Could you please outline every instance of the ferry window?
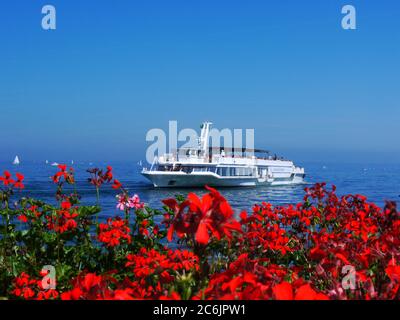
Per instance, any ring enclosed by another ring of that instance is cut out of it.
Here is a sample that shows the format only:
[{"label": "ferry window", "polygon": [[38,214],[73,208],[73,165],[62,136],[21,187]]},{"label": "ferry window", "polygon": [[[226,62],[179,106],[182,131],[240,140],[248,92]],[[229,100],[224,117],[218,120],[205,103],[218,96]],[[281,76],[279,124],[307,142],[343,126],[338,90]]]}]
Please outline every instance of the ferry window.
[{"label": "ferry window", "polygon": [[192,168],[183,166],[182,169],[182,171],[186,173],[190,173],[192,170]]}]

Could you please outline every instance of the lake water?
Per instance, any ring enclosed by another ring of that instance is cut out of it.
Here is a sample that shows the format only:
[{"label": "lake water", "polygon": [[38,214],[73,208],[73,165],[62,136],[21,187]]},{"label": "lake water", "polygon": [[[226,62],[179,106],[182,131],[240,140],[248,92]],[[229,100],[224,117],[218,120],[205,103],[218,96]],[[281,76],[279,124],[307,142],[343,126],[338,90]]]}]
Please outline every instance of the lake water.
[{"label": "lake water", "polygon": [[[382,206],[385,200],[400,201],[400,165],[370,164],[372,165],[352,164],[300,163],[305,167],[307,176],[305,185],[244,188],[224,188],[219,190],[229,201],[237,213],[243,210],[250,210],[253,204],[265,201],[275,204],[294,204],[302,200],[304,193],[304,189],[306,185],[324,181],[336,185],[338,194],[363,194],[370,200]],[[89,175],[86,171],[87,168],[96,167],[104,168],[108,164],[112,165],[115,178],[119,179],[132,193],[137,193],[144,202],[154,208],[162,208],[161,200],[179,194],[186,195],[189,191],[194,191],[199,194],[205,193],[203,189],[154,189],[140,173],[140,169],[135,162],[88,163],[78,162],[73,165],[76,175],[77,189],[82,197],[82,204],[96,204],[96,195],[94,187],[87,182]],[[28,195],[45,201],[54,202],[55,185],[51,182],[50,177],[59,169],[41,162],[25,162],[16,167],[8,163],[0,163],[1,172],[6,169],[13,173],[20,172],[25,175],[25,189],[21,192],[17,192],[16,197]],[[103,208],[100,218],[103,219],[116,213],[116,192],[107,184],[101,188],[101,204]]]}]

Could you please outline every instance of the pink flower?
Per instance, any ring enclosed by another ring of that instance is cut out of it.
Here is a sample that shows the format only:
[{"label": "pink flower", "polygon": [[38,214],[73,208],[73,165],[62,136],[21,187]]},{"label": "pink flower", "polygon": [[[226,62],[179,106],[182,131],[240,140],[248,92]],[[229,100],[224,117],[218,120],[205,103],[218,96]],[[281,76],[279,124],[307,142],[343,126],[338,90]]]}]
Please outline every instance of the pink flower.
[{"label": "pink flower", "polygon": [[127,206],[128,208],[128,200],[126,196],[124,195],[117,195],[116,197],[118,200],[117,206],[116,206],[118,210],[124,211]]},{"label": "pink flower", "polygon": [[118,200],[117,209],[123,211],[127,208],[141,209],[144,207],[144,203],[141,203],[140,200],[139,196],[136,194],[133,196],[129,198],[125,195],[121,194],[116,196]]},{"label": "pink flower", "polygon": [[136,193],[135,195],[128,199],[128,205],[130,208],[141,209],[144,207],[144,203],[141,203],[140,200],[139,196]]}]

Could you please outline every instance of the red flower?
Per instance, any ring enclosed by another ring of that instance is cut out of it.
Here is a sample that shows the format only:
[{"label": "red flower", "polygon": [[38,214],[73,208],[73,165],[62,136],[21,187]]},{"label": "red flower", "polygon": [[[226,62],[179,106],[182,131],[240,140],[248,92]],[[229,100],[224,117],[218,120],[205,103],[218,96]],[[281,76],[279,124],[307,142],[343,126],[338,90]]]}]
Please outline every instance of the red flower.
[{"label": "red flower", "polygon": [[170,294],[165,296],[161,296],[160,295],[159,300],[181,300],[181,296],[176,292],[175,291]]},{"label": "red flower", "polygon": [[109,182],[113,179],[112,168],[111,166],[107,166],[107,170],[105,174],[104,175],[104,180],[108,182]]},{"label": "red flower", "polygon": [[65,292],[61,294],[61,299],[64,300],[79,300],[81,297],[83,293],[83,291],[78,287],[76,287],[69,291]]},{"label": "red flower", "polygon": [[28,300],[34,299],[38,300],[42,300],[55,299],[58,297],[58,291],[53,289],[47,290],[43,290],[41,283],[41,280],[31,278],[31,276],[24,272],[22,272],[19,276],[14,279],[13,284],[14,288],[11,293],[18,297]]},{"label": "red flower", "polygon": [[291,284],[287,282],[282,282],[274,287],[273,290],[274,295],[276,300],[293,300],[293,289]]},{"label": "red flower", "polygon": [[[121,292],[117,290],[114,292],[111,288],[111,284],[117,282],[112,277],[108,276],[104,276],[98,275],[94,273],[86,273],[88,274],[81,273],[73,282],[73,289],[69,291],[65,292],[61,294],[61,300],[76,300],[80,299],[91,300],[112,300],[121,297]],[[125,295],[123,296],[126,298],[129,296]]]},{"label": "red flower", "polygon": [[392,281],[396,281],[400,283],[400,265],[397,265],[393,262],[395,261],[391,261],[385,270],[386,273],[391,280]]},{"label": "red flower", "polygon": [[309,284],[305,284],[296,290],[295,299],[296,300],[329,300],[328,296],[324,295],[326,294],[318,293],[314,290],[313,290]]},{"label": "red flower", "polygon": [[76,209],[72,207],[70,201],[63,201],[61,204],[61,209],[57,211],[57,215],[48,216],[46,217],[47,221],[47,226],[49,230],[54,230],[55,232],[62,233],[73,230],[77,228],[77,221],[74,219],[78,217],[78,213],[75,211]]},{"label": "red flower", "polygon": [[129,229],[127,222],[119,217],[112,219],[110,218],[107,220],[107,224],[101,223],[99,226],[98,240],[106,244],[107,247],[114,247],[120,245],[122,241],[126,241],[127,243],[131,243],[130,227]]},{"label": "red flower", "polygon": [[89,182],[98,188],[99,187],[105,182],[109,182],[112,180],[113,176],[112,171],[112,167],[107,165],[106,172],[103,173],[103,170],[99,169],[100,168],[95,168],[87,170],[91,175],[91,178],[88,179]]},{"label": "red flower", "polygon": [[23,214],[22,214],[18,216],[18,220],[24,223],[26,223],[28,220],[27,216]]},{"label": "red flower", "polygon": [[[163,252],[153,249],[141,248],[137,254],[131,254],[127,255],[127,260],[126,267],[131,268],[135,278],[135,282],[130,282],[130,286],[133,290],[133,296],[140,298],[167,299],[166,292],[169,284],[173,284],[177,276],[191,272],[199,270],[199,261],[198,257],[188,250],[171,250]],[[173,296],[169,296],[171,299]]]},{"label": "red flower", "polygon": [[185,234],[190,234],[194,235],[194,239],[200,244],[204,245],[208,243],[211,235],[219,240],[225,235],[229,241],[232,237],[232,231],[241,232],[241,226],[233,217],[233,211],[229,204],[226,200],[219,192],[212,188],[206,187],[210,192],[202,197],[202,200],[193,193],[188,194],[187,201],[179,204],[173,199],[167,199],[162,202],[174,211],[175,215],[171,221],[165,221],[171,225],[168,232],[168,238],[170,241],[175,230],[180,238]]},{"label": "red flower", "polygon": [[[337,196],[334,188],[327,190],[324,184],[318,184],[306,190],[305,201],[292,205],[277,206],[264,202],[254,206],[251,213],[240,213],[240,223],[236,221],[232,209],[226,199],[214,189],[208,188],[208,193],[200,198],[191,193],[184,202],[170,198],[163,201],[167,208],[163,222],[168,230],[167,238],[170,242],[175,234],[183,240],[176,245],[185,246],[187,250],[168,249],[160,240],[165,234],[164,229],[157,225],[157,211],[138,210],[134,246],[114,247],[131,242],[133,237],[127,221],[120,218],[110,218],[98,227],[98,240],[110,249],[105,259],[99,259],[99,266],[93,266],[84,262],[93,258],[80,260],[71,256],[71,266],[81,262],[84,269],[104,270],[104,274],[82,272],[72,282],[66,283],[63,276],[58,279],[57,288],[72,288],[64,293],[53,290],[44,290],[41,281],[24,272],[4,286],[13,297],[25,299],[139,299],[242,299],[246,300],[263,299],[294,300],[346,299],[398,299],[400,295],[400,217],[395,202],[387,202],[383,210],[360,195]],[[9,209],[22,222],[39,220],[47,223],[48,228],[57,232],[75,231],[58,237],[66,250],[83,239],[90,239],[83,232],[91,228],[85,209],[79,217],[74,197],[60,197],[60,208],[54,210],[52,206],[30,199],[19,202]],[[0,181],[11,187],[24,180],[22,174],[14,180],[9,172],[5,172]],[[29,248],[33,233],[20,233],[16,241]],[[348,275],[354,275],[355,287],[347,289],[342,285],[346,271]],[[39,232],[41,223],[18,225],[21,231],[33,226]],[[102,179],[110,178],[112,168],[108,168]],[[125,268],[120,268],[121,258],[125,256]],[[37,264],[30,265],[24,264],[29,271]],[[68,263],[64,254],[60,256],[64,263]],[[11,190],[5,190],[4,195],[12,194]],[[195,288],[200,288],[198,292],[191,294]],[[66,172],[66,166],[58,169]],[[74,254],[73,249],[68,255]]]},{"label": "red flower", "polygon": [[122,185],[119,181],[120,180],[114,179],[114,182],[112,186],[113,189],[119,189],[123,186]]},{"label": "red flower", "polygon": [[24,176],[20,173],[16,173],[17,180],[14,180],[10,172],[6,170],[5,172],[4,170],[4,176],[0,176],[0,181],[4,182],[3,183],[3,185],[17,188],[22,189],[24,188],[23,179],[24,181]]},{"label": "red flower", "polygon": [[24,184],[21,182],[24,180],[24,176],[22,174],[18,173],[16,173],[17,180],[16,181],[14,185],[15,188],[23,189],[24,188]]},{"label": "red flower", "polygon": [[134,300],[133,296],[133,290],[131,288],[127,288],[123,289],[115,289],[112,295],[107,297],[108,299],[117,300]]},{"label": "red flower", "polygon": [[161,201],[169,208],[173,211],[174,216],[171,217],[169,214],[166,214],[164,223],[168,225],[169,227],[167,234],[168,241],[172,241],[173,233],[176,232],[178,237],[182,237],[185,233],[192,233],[195,231],[195,227],[192,226],[186,221],[191,218],[188,217],[190,213],[185,214],[185,210],[189,207],[189,201],[185,201],[179,204],[175,199],[166,199]]},{"label": "red flower", "polygon": [[56,174],[52,176],[52,179],[54,183],[59,183],[61,182],[61,178],[65,178],[64,179],[67,183],[72,184],[76,181],[74,181],[73,169],[71,168],[70,167],[68,172],[67,170],[67,166],[64,164],[60,164],[57,166],[59,170]]},{"label": "red flower", "polygon": [[209,240],[209,236],[208,229],[206,223],[207,222],[201,221],[200,222],[195,235],[195,239],[198,243],[203,244],[207,244]]},{"label": "red flower", "polygon": [[143,220],[141,223],[139,230],[140,233],[145,236],[149,236],[150,233],[148,229],[147,228],[149,224],[148,220]]},{"label": "red flower", "polygon": [[51,289],[48,290],[40,291],[37,296],[37,300],[47,300],[54,299],[58,298],[59,294],[58,291]]},{"label": "red flower", "polygon": [[24,298],[25,299],[33,299],[35,295],[35,291],[34,291],[36,283],[36,280],[31,279],[29,275],[27,273],[23,272],[14,280],[14,288],[12,292],[15,296]]},{"label": "red flower", "polygon": [[5,172],[4,170],[4,176],[0,176],[0,181],[4,182],[3,183],[3,185],[8,186],[8,185],[12,185],[16,182],[11,178],[11,176],[10,172],[6,170]]},{"label": "red flower", "polygon": [[64,210],[69,210],[71,207],[71,203],[68,201],[63,201],[61,204],[61,208]]}]

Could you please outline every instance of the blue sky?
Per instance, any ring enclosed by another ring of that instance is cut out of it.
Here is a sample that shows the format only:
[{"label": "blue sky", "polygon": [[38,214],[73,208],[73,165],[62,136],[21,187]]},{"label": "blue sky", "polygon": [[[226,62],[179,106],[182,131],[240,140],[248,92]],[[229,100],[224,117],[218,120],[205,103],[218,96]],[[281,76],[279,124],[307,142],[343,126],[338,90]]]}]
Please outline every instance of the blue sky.
[{"label": "blue sky", "polygon": [[[387,0],[355,1],[316,0],[246,1],[225,0],[89,1],[39,1],[5,0],[0,3],[0,89],[1,147],[0,160],[11,160],[17,153],[23,159],[135,160],[144,158],[146,146],[145,135],[150,128],[167,128],[169,120],[177,120],[180,128],[197,128],[202,120],[212,120],[217,128],[255,128],[256,146],[270,149],[296,160],[334,161],[400,161],[399,125],[400,115],[400,2]],[[41,28],[41,7],[46,4],[55,5],[57,12],[57,30],[46,31]],[[342,30],[341,25],[341,7],[346,4],[355,5],[357,12],[357,30]]]}]

